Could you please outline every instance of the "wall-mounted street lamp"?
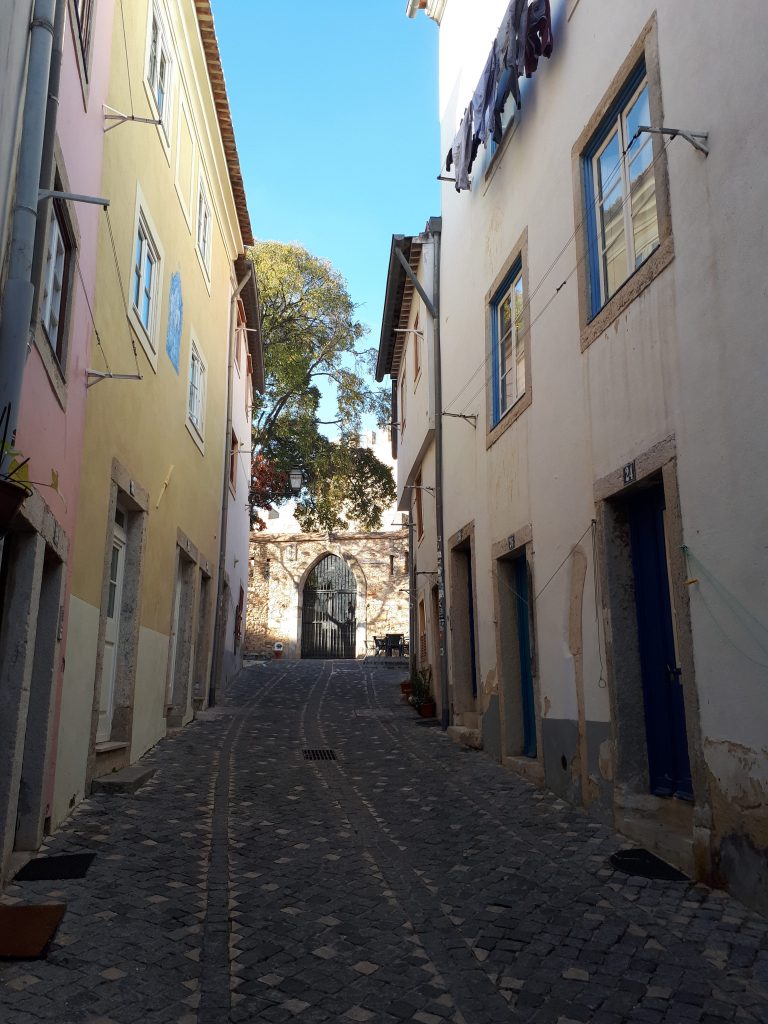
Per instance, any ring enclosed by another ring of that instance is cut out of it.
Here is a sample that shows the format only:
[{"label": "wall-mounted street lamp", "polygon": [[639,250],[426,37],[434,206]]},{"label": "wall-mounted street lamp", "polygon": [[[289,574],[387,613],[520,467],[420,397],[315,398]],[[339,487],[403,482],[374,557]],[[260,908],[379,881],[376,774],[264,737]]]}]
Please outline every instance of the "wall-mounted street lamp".
[{"label": "wall-mounted street lamp", "polygon": [[290,485],[294,495],[298,495],[303,485],[304,479],[304,472],[299,468],[290,469],[289,476]]}]

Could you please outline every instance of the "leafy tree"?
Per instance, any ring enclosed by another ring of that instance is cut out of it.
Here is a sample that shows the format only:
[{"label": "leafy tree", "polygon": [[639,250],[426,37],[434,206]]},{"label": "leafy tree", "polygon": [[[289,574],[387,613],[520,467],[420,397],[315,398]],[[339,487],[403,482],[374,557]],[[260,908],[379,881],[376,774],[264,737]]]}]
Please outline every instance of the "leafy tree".
[{"label": "leafy tree", "polygon": [[[377,350],[362,347],[366,329],[356,318],[356,308],[348,292],[346,282],[328,261],[317,258],[299,245],[262,241],[249,250],[259,286],[265,367],[265,393],[256,397],[253,418],[254,459],[250,500],[252,521],[259,529],[264,527],[259,511],[269,510],[291,497],[286,474],[295,466],[305,470],[305,482],[295,514],[303,530],[346,530],[353,521],[369,531],[380,527],[382,514],[396,497],[391,470],[358,443],[363,415],[373,415],[380,426],[391,421],[389,392],[372,384]],[[337,415],[332,421],[320,420],[321,384],[335,392]],[[320,431],[323,427],[337,427],[339,439],[333,442]]]}]

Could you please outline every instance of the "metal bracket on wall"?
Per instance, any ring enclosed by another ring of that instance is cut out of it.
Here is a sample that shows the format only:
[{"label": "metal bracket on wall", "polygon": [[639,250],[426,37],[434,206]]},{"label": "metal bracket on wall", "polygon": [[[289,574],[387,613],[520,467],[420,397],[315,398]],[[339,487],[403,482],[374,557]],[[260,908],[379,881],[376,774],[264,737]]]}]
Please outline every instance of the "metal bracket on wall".
[{"label": "metal bracket on wall", "polygon": [[708,144],[709,133],[705,132],[696,132],[688,130],[662,127],[658,128],[643,125],[639,125],[635,137],[636,138],[643,133],[648,133],[669,136],[672,138],[679,136],[684,138],[688,142],[697,150],[705,155],[709,155],[709,149]]},{"label": "metal bracket on wall", "polygon": [[38,201],[42,201],[49,198],[96,205],[102,206],[106,210],[110,204],[110,200],[103,197],[90,196],[51,189],[40,189],[38,193]]},{"label": "metal bracket on wall", "polygon": [[134,380],[143,380],[142,374],[126,374],[92,370],[86,370],[87,389],[93,386],[102,380],[107,379]]},{"label": "metal bracket on wall", "polygon": [[122,124],[128,122],[134,122],[159,126],[163,123],[160,119],[137,116],[133,114],[127,114],[105,105],[103,106],[105,121],[113,122],[104,127],[105,133]]},{"label": "metal bracket on wall", "polygon": [[477,427],[477,420],[478,418],[476,414],[459,414],[448,412],[443,412],[442,416],[453,418],[460,419],[470,423],[475,430]]}]

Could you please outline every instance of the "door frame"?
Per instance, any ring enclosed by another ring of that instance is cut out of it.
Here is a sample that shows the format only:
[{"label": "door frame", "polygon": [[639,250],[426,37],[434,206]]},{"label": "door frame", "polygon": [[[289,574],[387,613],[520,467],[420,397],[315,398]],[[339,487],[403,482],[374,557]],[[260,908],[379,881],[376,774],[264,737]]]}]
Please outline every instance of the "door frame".
[{"label": "door frame", "polygon": [[[310,574],[319,562],[329,554],[337,555],[345,561],[355,577],[357,586],[355,658],[363,657],[366,653],[368,622],[368,610],[367,606],[368,590],[367,579],[356,555],[352,552],[344,549],[341,544],[331,544],[323,548],[305,567],[296,583],[296,616],[293,642],[290,638],[290,634],[281,636],[271,617],[267,621],[273,638],[287,641],[282,655],[286,658],[301,658],[303,628],[303,604],[304,586]],[[297,544],[293,540],[289,543]]]},{"label": "door frame", "polygon": [[[538,660],[537,625],[533,596],[534,590],[533,539],[531,524],[525,524],[492,545],[492,565],[497,673],[501,711],[501,736],[502,758],[514,761],[528,775],[543,780],[543,746],[542,741],[540,684]],[[528,626],[536,753],[533,757],[524,754],[524,728],[517,628],[507,628],[511,616],[514,622],[518,613],[516,596],[510,594],[504,575],[523,559],[527,568],[529,601]],[[535,771],[538,764],[542,772]]]},{"label": "door frame", "polygon": [[[112,734],[112,726],[115,704],[121,631],[121,621],[123,601],[123,591],[125,584],[125,567],[128,541],[127,526],[123,527],[115,520],[109,549],[108,566],[108,588],[111,584],[111,572],[112,554],[118,546],[118,571],[112,620],[116,625],[116,631],[110,676],[107,680],[108,670],[106,664],[105,651],[108,641],[107,635],[110,619],[108,602],[105,620],[105,627],[101,650],[103,664],[98,706],[99,715],[96,738],[97,743],[110,741]],[[102,707],[105,683],[109,685],[109,705],[108,710],[109,728],[107,736],[98,736],[101,727]],[[115,513],[120,512],[128,519],[125,510],[118,506]]]},{"label": "door frame", "polygon": [[[343,656],[349,660],[355,659],[357,652],[357,611],[359,600],[359,591],[358,582],[352,567],[344,556],[333,552],[327,552],[314,562],[310,570],[303,578],[301,588],[301,610],[300,623],[299,654],[302,659],[317,660],[315,656],[304,653],[305,647],[304,615],[307,608],[305,601],[305,595],[308,581],[313,572],[317,569],[319,565],[328,559],[339,560],[354,584],[354,630],[350,639],[351,643],[351,654]],[[352,593],[352,590],[329,590],[327,594]],[[315,590],[315,597],[321,591]],[[327,654],[323,657],[333,657]]]},{"label": "door frame", "polygon": [[[481,710],[482,676],[478,623],[477,564],[475,546],[475,525],[473,520],[448,538],[446,546],[448,552],[447,603],[449,610],[447,630],[447,639],[450,656],[449,693],[453,714],[476,714]],[[458,559],[466,560],[469,554],[469,578]],[[475,693],[472,687],[472,653],[474,649]],[[469,609],[469,597],[471,593],[473,608]]]},{"label": "door frame", "polygon": [[[698,877],[705,877],[712,869],[712,819],[710,787],[704,758],[699,699],[695,670],[682,515],[678,482],[675,439],[672,435],[638,455],[632,462],[614,471],[594,483],[597,519],[598,576],[604,626],[607,683],[611,710],[614,782],[614,810],[617,827],[648,845],[668,843],[662,852],[673,858],[678,850],[689,849]],[[694,795],[694,804],[672,798],[654,796],[650,791],[643,695],[628,518],[622,499],[656,478],[664,487],[666,533],[672,614],[675,623],[682,680],[689,757]],[[677,834],[685,843],[675,845]],[[642,831],[649,823],[653,826],[648,832]]]},{"label": "door frame", "polygon": [[108,770],[129,765],[133,732],[134,702],[139,642],[144,560],[147,540],[149,511],[149,494],[117,459],[112,459],[109,496],[105,511],[106,515],[99,622],[96,644],[96,661],[94,675],[91,727],[85,785],[86,794],[90,791],[90,785],[97,772],[103,770],[101,763],[97,763],[98,750],[96,739],[103,668],[103,653],[109,586],[109,568],[117,506],[126,513],[126,542],[120,642],[115,685],[115,700],[112,719],[112,746],[120,745],[109,754]]}]

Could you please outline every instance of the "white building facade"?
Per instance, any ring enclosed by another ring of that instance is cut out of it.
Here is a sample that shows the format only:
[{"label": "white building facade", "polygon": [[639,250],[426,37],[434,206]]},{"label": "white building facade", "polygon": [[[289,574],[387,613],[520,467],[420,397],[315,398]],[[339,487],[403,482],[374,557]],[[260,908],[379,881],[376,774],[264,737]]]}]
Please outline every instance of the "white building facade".
[{"label": "white building facade", "polygon": [[[721,13],[710,5],[551,1],[551,22],[530,38],[530,77],[520,76],[520,109],[511,94],[497,123],[497,140],[478,147],[467,190],[443,183],[440,286],[445,544],[451,722],[462,735],[698,877],[724,881],[749,901],[768,907],[768,615],[768,561],[760,527],[765,517],[767,439],[762,408],[768,382],[765,348],[768,323],[762,258],[767,248],[764,122],[766,15],[761,0],[741,4],[739,36],[724,34]],[[448,0],[439,13],[441,158],[458,155],[444,177],[467,172],[457,134],[511,5],[504,0]],[[530,8],[534,15],[550,13],[541,0]]]},{"label": "white building facade", "polygon": [[411,571],[411,650],[414,669],[429,672],[434,697],[441,715],[439,599],[437,567],[435,429],[436,394],[434,317],[425,299],[431,304],[436,284],[435,272],[440,220],[429,223],[421,234],[412,236],[395,235],[392,240],[376,376],[379,382],[388,376],[392,386],[392,451],[397,463],[397,508],[406,514],[410,529]]}]

